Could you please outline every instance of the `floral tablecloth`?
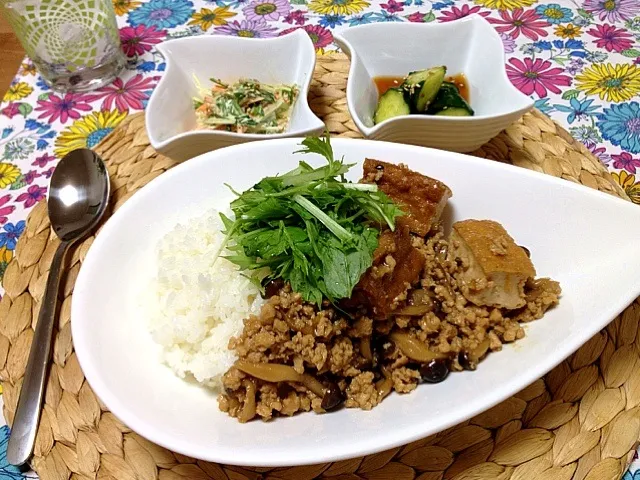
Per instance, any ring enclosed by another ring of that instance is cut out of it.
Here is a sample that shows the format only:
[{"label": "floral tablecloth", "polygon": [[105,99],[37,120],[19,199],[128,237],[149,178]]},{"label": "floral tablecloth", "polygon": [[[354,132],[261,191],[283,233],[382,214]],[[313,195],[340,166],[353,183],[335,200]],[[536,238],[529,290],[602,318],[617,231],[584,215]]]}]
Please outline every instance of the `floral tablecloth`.
[{"label": "floral tablecloth", "polygon": [[[32,63],[25,59],[0,106],[0,279],[13,256],[17,240],[23,232],[28,211],[45,196],[48,181],[59,158],[77,147],[93,147],[130,114],[143,109],[165,68],[164,60],[154,47],[165,39],[200,34],[211,34],[266,38],[285,34],[303,28],[311,37],[320,56],[334,50],[333,32],[352,26],[377,22],[446,22],[474,14],[484,16],[501,35],[507,54],[507,71],[513,84],[536,100],[536,107],[566,127],[609,167],[615,179],[636,203],[640,203],[640,179],[635,179],[640,163],[640,0],[389,0],[385,2],[358,0],[113,0],[122,42],[128,61],[127,70],[112,84],[89,94],[61,94],[52,92],[38,76]],[[34,474],[23,474],[6,463],[7,426],[0,428],[0,480],[31,478]],[[625,480],[640,480],[640,463],[636,463],[625,476]]]}]

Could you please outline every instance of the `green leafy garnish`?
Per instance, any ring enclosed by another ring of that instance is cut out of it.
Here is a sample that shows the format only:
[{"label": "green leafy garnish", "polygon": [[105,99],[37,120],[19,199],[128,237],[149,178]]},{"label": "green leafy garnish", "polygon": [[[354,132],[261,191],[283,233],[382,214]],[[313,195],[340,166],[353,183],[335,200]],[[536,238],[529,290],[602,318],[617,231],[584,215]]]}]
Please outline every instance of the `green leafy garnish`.
[{"label": "green leafy garnish", "polygon": [[236,220],[222,215],[228,248],[233,253],[225,257],[243,270],[257,270],[267,266],[270,271],[265,281],[278,278],[290,283],[293,290],[300,293],[305,300],[320,305],[324,297],[334,303],[340,299],[350,297],[355,286],[372,263],[372,256],[377,246],[381,227],[395,229],[395,218],[403,213],[384,192],[378,190],[377,185],[346,182],[344,175],[353,165],[345,164],[343,160],[335,160],[328,133],[324,138],[309,137],[302,141],[303,148],[298,153],[316,153],[326,158],[327,164],[317,169],[301,160],[297,168],[280,176],[264,178],[250,189],[240,194],[231,189],[238,197],[230,204]]}]

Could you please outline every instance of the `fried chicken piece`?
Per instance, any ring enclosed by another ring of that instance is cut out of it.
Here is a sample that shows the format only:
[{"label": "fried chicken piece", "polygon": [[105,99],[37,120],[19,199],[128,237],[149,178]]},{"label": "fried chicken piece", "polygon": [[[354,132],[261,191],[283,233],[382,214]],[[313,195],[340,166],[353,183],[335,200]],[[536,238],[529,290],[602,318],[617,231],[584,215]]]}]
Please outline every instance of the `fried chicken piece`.
[{"label": "fried chicken piece", "polygon": [[378,247],[374,253],[374,263],[365,273],[355,288],[352,298],[356,305],[360,303],[368,306],[370,312],[375,319],[386,319],[391,312],[396,309],[406,295],[407,290],[418,281],[425,262],[425,258],[418,249],[412,246],[411,235],[407,226],[399,224],[394,232],[387,230],[381,234]]},{"label": "fried chicken piece", "polygon": [[400,218],[407,223],[411,232],[421,236],[426,236],[432,225],[438,221],[448,200],[452,195],[451,191],[444,183],[413,171],[402,165],[396,165],[372,159],[366,159],[363,168],[363,183],[374,183],[395,202],[405,212],[405,216]]},{"label": "fried chicken piece", "polygon": [[532,263],[523,249],[517,245],[513,239],[498,222],[487,220],[465,220],[454,224],[449,243],[449,260],[454,261],[458,259],[462,262],[463,270],[456,277],[462,293],[471,302],[479,306],[491,306],[512,309],[524,306],[526,302],[524,287],[528,279],[535,277],[536,272]]}]

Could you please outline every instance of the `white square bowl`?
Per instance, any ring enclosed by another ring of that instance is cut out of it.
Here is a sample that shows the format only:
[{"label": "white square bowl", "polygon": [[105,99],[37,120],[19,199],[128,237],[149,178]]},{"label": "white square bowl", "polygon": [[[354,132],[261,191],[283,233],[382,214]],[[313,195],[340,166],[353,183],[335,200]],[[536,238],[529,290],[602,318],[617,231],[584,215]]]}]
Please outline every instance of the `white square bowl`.
[{"label": "white square bowl", "polygon": [[[347,105],[357,127],[366,138],[438,148],[458,152],[471,152],[487,142],[533,107],[533,101],[514,87],[506,75],[504,49],[500,37],[492,26],[480,16],[474,15],[456,21],[436,24],[402,23],[380,23],[349,28],[334,36],[337,43],[351,58],[347,87]],[[378,93],[373,78],[379,76],[404,76],[412,71],[438,66],[445,65],[449,74],[463,73],[467,78],[470,88],[470,103],[476,114],[471,117],[453,117],[426,115],[409,115],[392,118],[374,126],[373,119],[378,99]]]},{"label": "white square bowl", "polygon": [[[153,148],[165,155],[179,161],[187,160],[203,153],[236,144],[265,139],[319,135],[326,126],[311,110],[308,104],[307,96],[315,65],[316,57],[312,41],[304,30],[297,30],[285,36],[267,39],[242,38],[217,35],[181,38],[162,43],[157,47],[166,59],[167,69],[152,95],[147,106],[145,117],[148,137]],[[232,82],[242,78],[253,78],[265,83],[296,84],[299,88],[299,96],[294,105],[288,130],[279,134],[252,134],[210,130],[195,130],[196,120],[192,99],[197,93],[195,78],[206,86],[212,77]]]}]

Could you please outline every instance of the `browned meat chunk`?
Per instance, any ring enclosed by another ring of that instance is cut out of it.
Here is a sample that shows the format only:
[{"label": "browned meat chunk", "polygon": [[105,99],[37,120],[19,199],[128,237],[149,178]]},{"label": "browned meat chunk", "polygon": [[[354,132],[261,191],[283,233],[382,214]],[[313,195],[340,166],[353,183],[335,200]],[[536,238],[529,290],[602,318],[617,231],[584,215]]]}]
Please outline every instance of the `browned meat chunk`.
[{"label": "browned meat chunk", "polygon": [[406,294],[407,290],[418,281],[425,262],[425,257],[417,248],[412,247],[411,235],[407,226],[399,224],[394,232],[387,230],[381,234],[378,247],[374,253],[374,260],[373,264],[362,277],[356,288],[356,298],[368,306],[373,317],[377,319],[385,319],[398,305]]},{"label": "browned meat chunk", "polygon": [[448,199],[452,196],[452,192],[444,183],[413,171],[402,165],[397,165],[371,159],[366,159],[363,168],[363,183],[376,183],[381,190],[397,203],[407,216],[402,220],[407,222],[411,232],[421,236],[426,236],[432,225],[438,221],[440,217]]},{"label": "browned meat chunk", "polygon": [[513,239],[498,222],[486,220],[465,220],[454,224],[450,240],[449,257],[451,261],[461,261],[462,269],[455,277],[464,296],[473,303],[480,306],[491,306],[512,309],[522,307],[526,302],[524,287],[527,280],[534,277],[536,273],[532,263],[523,249],[516,244]]}]

